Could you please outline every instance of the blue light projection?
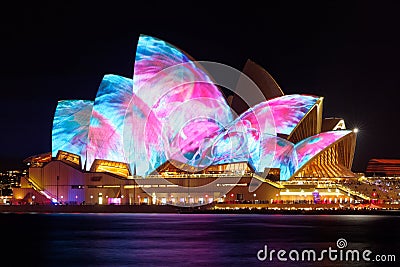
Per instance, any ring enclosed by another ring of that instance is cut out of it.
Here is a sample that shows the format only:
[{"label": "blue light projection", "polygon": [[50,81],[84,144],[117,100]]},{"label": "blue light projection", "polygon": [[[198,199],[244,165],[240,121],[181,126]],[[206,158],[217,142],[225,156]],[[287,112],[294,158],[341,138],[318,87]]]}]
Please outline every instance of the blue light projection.
[{"label": "blue light projection", "polygon": [[58,102],[53,120],[52,137],[52,157],[56,157],[58,151],[61,150],[76,154],[81,157],[81,162],[85,162],[88,137],[88,130],[93,107],[93,101],[85,100],[63,100]]},{"label": "blue light projection", "polygon": [[123,126],[125,113],[133,94],[132,88],[133,84],[132,80],[127,78],[115,75],[105,75],[99,87],[94,103],[88,134],[87,159],[86,169],[89,170],[92,164],[95,159],[104,159],[121,162],[127,162],[124,154],[122,134],[123,136]]}]

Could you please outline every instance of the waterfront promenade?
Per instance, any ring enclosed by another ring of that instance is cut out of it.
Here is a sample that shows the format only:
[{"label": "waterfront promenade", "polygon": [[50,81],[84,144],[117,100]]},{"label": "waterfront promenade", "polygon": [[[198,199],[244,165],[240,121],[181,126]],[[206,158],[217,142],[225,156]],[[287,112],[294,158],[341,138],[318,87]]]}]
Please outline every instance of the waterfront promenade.
[{"label": "waterfront promenade", "polygon": [[329,204],[240,204],[218,203],[194,207],[182,207],[171,205],[0,205],[0,213],[250,213],[293,214],[375,214],[388,213],[400,215],[400,204],[384,204],[377,206],[372,204],[351,205]]},{"label": "waterfront promenade", "polygon": [[17,213],[178,213],[177,207],[168,205],[0,205],[0,213],[8,212]]}]

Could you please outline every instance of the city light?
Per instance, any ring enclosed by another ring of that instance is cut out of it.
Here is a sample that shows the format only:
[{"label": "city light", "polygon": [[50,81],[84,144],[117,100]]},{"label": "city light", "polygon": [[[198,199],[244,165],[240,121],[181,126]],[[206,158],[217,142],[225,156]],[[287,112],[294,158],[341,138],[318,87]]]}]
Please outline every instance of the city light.
[{"label": "city light", "polygon": [[[266,96],[259,103],[233,116],[233,101],[228,103],[219,88],[211,83],[213,79],[186,56],[183,52],[166,42],[150,36],[140,35],[137,45],[133,79],[111,74],[103,77],[94,100],[64,100],[58,101],[53,120],[52,141],[52,151],[28,158],[31,172],[24,180],[26,188],[14,189],[15,195],[23,194],[22,189],[38,190],[49,199],[54,197],[56,203],[76,205],[79,199],[81,203],[110,204],[127,204],[146,203],[156,205],[172,204],[180,200],[180,206],[195,206],[211,203],[216,199],[227,204],[244,205],[250,203],[264,205],[279,204],[320,204],[319,197],[347,203],[350,196],[369,203],[372,195],[385,205],[388,199],[396,199],[396,195],[383,199],[380,195],[388,193],[395,188],[393,184],[386,186],[391,189],[372,193],[368,191],[373,185],[369,183],[357,184],[362,191],[357,191],[354,180],[362,174],[352,173],[351,166],[358,131],[366,128],[359,121],[347,129],[342,118],[323,118],[312,110],[322,110],[323,97],[309,94],[279,94],[272,98]],[[175,112],[176,99],[198,103],[199,107],[179,105],[179,112]],[[195,78],[197,82],[181,80],[181,71],[186,71]],[[183,82],[187,82],[181,89],[169,92],[167,98],[163,97],[168,87],[175,88]],[[268,74],[262,67],[245,63],[253,71]],[[184,64],[176,74],[172,69],[183,60]],[[252,179],[257,179],[260,190],[254,191]],[[42,203],[42,195],[36,195],[36,203]],[[22,196],[15,204],[25,203]],[[56,176],[56,187],[50,186]],[[82,189],[79,194],[69,189]],[[214,185],[219,188],[210,188],[203,185]],[[202,133],[197,129],[209,129]],[[163,74],[171,75],[167,80]],[[46,164],[53,161],[59,164]],[[157,109],[153,102],[157,100]],[[302,121],[314,122],[309,124]]]}]

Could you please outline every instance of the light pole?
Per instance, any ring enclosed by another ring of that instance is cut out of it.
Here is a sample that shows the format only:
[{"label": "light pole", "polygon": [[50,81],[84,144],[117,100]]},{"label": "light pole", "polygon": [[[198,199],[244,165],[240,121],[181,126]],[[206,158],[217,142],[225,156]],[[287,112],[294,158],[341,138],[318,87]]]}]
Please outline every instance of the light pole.
[{"label": "light pole", "polygon": [[57,205],[59,204],[58,193],[58,187],[60,172],[60,161],[58,161],[58,174],[56,178],[56,199]]},{"label": "light pole", "polygon": [[136,181],[134,178],[134,189],[133,187],[134,191],[134,196],[133,199],[134,197],[133,201],[134,203],[132,204],[136,205]]},{"label": "light pole", "polygon": [[57,205],[59,201],[58,198],[58,188],[59,176],[57,176],[56,181],[56,195]]}]

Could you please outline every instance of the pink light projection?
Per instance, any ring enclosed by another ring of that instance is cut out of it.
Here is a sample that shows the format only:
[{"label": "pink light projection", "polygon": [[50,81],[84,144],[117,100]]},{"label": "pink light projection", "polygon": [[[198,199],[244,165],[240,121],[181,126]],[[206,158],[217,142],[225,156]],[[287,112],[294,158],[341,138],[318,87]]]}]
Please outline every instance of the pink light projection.
[{"label": "pink light projection", "polygon": [[321,133],[307,138],[296,144],[295,149],[297,154],[298,160],[298,165],[297,169],[300,169],[301,167],[327,147],[336,142],[345,136],[353,132],[349,130],[338,130],[336,131],[323,132]]},{"label": "pink light projection", "polygon": [[330,145],[352,132],[350,131],[334,131],[321,133],[310,137],[296,144],[277,136],[277,134],[290,135],[298,124],[317,103],[321,98],[317,96],[296,94],[280,96],[258,104],[252,107],[235,119],[233,114],[222,93],[205,70],[185,53],[170,44],[153,37],[140,35],[137,46],[133,80],[115,75],[104,75],[94,102],[79,100],[60,102],[56,110],[53,125],[52,153],[62,150],[80,155],[83,161],[86,157],[86,169],[89,170],[95,158],[128,163],[133,175],[145,177],[155,172],[157,168],[167,161],[183,163],[201,169],[211,165],[247,162],[260,174],[269,168],[280,168],[281,180],[287,180],[311,159]]},{"label": "pink light projection", "polygon": [[[159,143],[155,147],[162,148],[162,152],[159,157],[160,161],[152,167],[160,166],[166,158],[181,161],[200,166],[205,163],[199,161],[199,157],[204,151],[206,138],[213,138],[223,131],[225,126],[232,121],[233,115],[224,97],[218,87],[214,85],[212,81],[203,69],[184,53],[168,43],[149,36],[141,35],[138,42],[134,69],[133,88],[135,95],[147,105],[160,124],[161,131],[158,139]],[[154,153],[141,151],[141,154]]]},{"label": "pink light projection", "polygon": [[269,100],[266,104],[268,104],[273,114],[274,121],[276,132],[281,134],[290,135],[293,130],[301,120],[316,103],[320,97],[308,95],[294,94],[292,95],[286,95]]}]

